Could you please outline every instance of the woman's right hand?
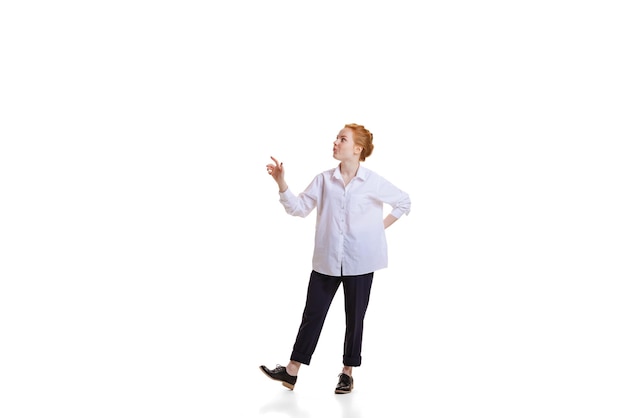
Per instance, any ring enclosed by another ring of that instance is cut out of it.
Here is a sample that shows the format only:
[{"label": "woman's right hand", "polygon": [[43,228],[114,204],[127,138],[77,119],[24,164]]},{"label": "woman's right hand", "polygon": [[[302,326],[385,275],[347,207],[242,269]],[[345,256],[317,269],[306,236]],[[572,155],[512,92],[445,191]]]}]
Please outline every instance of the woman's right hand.
[{"label": "woman's right hand", "polygon": [[279,187],[279,191],[282,192],[286,191],[287,185],[284,179],[284,170],[282,161],[279,163],[277,159],[272,156],[270,158],[273,160],[274,164],[267,164],[266,167],[268,174],[272,176],[277,183]]}]

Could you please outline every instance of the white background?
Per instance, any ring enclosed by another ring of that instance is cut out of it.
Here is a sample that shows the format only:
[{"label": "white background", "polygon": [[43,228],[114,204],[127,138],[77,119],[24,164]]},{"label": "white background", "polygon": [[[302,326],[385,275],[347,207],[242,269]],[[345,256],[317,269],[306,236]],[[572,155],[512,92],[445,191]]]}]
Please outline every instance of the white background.
[{"label": "white background", "polygon": [[[0,415],[7,418],[55,416],[76,417],[342,416],[623,417],[626,412],[625,267],[626,208],[624,154],[626,102],[625,17],[618,1],[253,2],[127,1],[5,1],[0,9]],[[340,398],[332,393],[341,365],[343,322],[340,289],[310,367],[303,367],[294,393],[267,379],[256,368],[287,362],[301,315],[310,266],[315,218],[289,218],[278,202],[277,187],[264,170],[271,154],[284,162],[289,186],[300,192],[318,172],[334,166],[331,142],[345,123],[362,123],[374,133],[375,151],[365,164],[411,194],[413,210],[388,230],[390,268],[376,273],[364,337],[363,366],[355,371],[355,393]]]}]

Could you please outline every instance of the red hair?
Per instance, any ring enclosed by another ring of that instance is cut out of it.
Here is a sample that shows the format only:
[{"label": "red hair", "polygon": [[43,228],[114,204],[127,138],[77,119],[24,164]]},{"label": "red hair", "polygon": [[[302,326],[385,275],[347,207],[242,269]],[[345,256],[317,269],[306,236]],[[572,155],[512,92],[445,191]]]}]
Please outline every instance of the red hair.
[{"label": "red hair", "polygon": [[373,143],[373,134],[362,125],[354,124],[346,124],[344,128],[348,128],[352,130],[353,134],[354,143],[358,146],[363,147],[359,158],[362,162],[363,161],[372,154],[374,146]]}]

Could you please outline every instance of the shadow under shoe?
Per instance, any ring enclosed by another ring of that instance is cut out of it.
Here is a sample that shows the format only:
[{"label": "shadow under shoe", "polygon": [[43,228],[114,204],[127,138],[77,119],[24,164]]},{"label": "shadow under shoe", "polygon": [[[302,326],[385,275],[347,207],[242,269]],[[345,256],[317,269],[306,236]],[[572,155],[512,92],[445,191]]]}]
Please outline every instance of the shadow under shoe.
[{"label": "shadow under shoe", "polygon": [[344,373],[341,373],[337,376],[339,377],[339,381],[335,389],[335,394],[346,394],[351,392],[354,386],[354,382],[352,377]]},{"label": "shadow under shoe", "polygon": [[293,390],[297,380],[297,376],[293,376],[288,374],[285,367],[277,364],[275,369],[271,370],[264,365],[262,365],[258,368],[267,376],[273,380],[281,381],[284,386],[291,390]]}]

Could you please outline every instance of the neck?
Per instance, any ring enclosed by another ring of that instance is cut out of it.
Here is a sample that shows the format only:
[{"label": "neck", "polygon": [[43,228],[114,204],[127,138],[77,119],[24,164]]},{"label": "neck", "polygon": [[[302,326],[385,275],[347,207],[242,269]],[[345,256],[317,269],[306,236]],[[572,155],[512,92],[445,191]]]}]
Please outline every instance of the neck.
[{"label": "neck", "polygon": [[360,162],[358,160],[356,161],[342,161],[340,164],[340,170],[341,174],[345,176],[354,177],[356,174],[360,166]]}]

